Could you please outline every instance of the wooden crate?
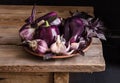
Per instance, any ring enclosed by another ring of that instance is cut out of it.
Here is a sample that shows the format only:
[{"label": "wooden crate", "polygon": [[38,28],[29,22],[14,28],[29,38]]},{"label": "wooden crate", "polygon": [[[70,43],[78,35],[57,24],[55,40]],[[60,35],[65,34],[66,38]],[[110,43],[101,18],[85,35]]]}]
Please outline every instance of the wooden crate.
[{"label": "wooden crate", "polygon": [[[32,6],[22,6],[8,5],[10,6],[4,5],[0,5],[0,83],[36,83],[40,82],[45,83],[68,83],[69,81],[69,72],[100,72],[105,70],[105,62],[103,57],[102,46],[101,42],[99,39],[95,38],[93,38],[92,44],[87,52],[85,52],[85,56],[79,55],[71,58],[63,59],[57,59],[45,61],[41,58],[33,56],[24,51],[22,47],[21,46],[17,46],[17,44],[20,44],[20,38],[18,34],[18,31],[24,23],[24,20],[29,16],[31,12]],[[41,16],[51,11],[56,11],[60,17],[68,17],[69,15],[69,11],[75,11],[77,10],[86,12],[90,14],[91,15],[93,15],[93,7],[69,6],[37,6],[37,16]]]}]

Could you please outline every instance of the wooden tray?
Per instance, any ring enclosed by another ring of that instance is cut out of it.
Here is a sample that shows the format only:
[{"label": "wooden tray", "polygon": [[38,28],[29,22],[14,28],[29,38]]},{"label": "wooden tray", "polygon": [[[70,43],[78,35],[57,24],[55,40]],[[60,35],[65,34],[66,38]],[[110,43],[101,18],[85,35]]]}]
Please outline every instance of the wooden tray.
[{"label": "wooden tray", "polygon": [[[50,57],[56,59],[59,58],[67,58],[79,55],[79,53],[73,53],[75,54],[67,55],[54,55]],[[43,54],[39,54],[32,51],[26,47],[24,47],[25,51],[35,56],[44,57],[44,55]],[[87,47],[86,47],[81,51],[86,52],[88,50],[92,42],[92,38],[91,37],[90,42],[89,41]]]}]

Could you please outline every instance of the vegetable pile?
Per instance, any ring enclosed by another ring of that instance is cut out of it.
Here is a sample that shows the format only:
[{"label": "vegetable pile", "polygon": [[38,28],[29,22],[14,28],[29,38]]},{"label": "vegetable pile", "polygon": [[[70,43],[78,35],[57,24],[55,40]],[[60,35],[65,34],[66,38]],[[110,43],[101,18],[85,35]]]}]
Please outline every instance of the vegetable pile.
[{"label": "vegetable pile", "polygon": [[66,18],[59,17],[56,12],[50,12],[36,19],[35,16],[36,12],[35,5],[32,10],[31,16],[30,16],[25,20],[25,24],[23,25],[19,31],[19,34],[21,38],[22,44],[22,45],[26,47],[33,52],[40,54],[43,54],[44,58],[47,59],[51,58],[54,54],[55,56],[64,55],[68,55],[73,54],[77,52],[78,53],[84,54],[83,49],[88,45],[92,38],[92,37],[96,37],[103,40],[107,40],[106,39],[103,32],[104,28],[104,26],[100,19],[94,17],[84,12],[78,12],[80,11],[72,12],[70,10],[70,16]]}]

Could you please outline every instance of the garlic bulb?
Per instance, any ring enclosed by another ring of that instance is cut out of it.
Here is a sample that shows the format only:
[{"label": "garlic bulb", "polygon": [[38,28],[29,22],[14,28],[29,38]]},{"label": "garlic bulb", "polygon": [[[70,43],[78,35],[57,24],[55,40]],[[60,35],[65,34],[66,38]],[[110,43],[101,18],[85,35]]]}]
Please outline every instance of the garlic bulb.
[{"label": "garlic bulb", "polygon": [[28,41],[29,47],[32,48],[33,51],[37,53],[42,53],[42,54],[47,52],[49,50],[48,47],[47,43],[43,40],[39,39],[35,39],[37,40]]},{"label": "garlic bulb", "polygon": [[74,50],[72,50],[69,52],[68,52],[70,49],[70,43],[67,48],[65,45],[65,42],[61,40],[63,39],[60,38],[60,35],[57,35],[57,38],[55,43],[54,43],[50,46],[50,50],[54,53],[60,54],[58,53],[65,54],[70,54],[74,52]]}]

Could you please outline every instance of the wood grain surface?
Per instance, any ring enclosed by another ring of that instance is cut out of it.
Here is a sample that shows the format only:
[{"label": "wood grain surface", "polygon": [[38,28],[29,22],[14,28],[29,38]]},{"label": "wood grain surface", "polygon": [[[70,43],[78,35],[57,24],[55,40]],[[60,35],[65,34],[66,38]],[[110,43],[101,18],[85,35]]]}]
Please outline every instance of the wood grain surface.
[{"label": "wood grain surface", "polygon": [[15,73],[11,72],[13,73],[0,73],[0,83],[42,83],[40,82],[45,83],[53,83],[53,74],[51,73],[37,73],[39,72],[35,73]]},{"label": "wood grain surface", "polygon": [[76,56],[71,58],[63,59],[59,59],[44,61],[42,58],[31,55],[29,53],[25,52],[23,48],[21,46],[11,45],[0,45],[0,72],[91,72],[104,71],[105,69],[105,64],[102,52],[102,45],[99,43],[95,43],[95,41],[85,53],[85,56],[79,55]]},{"label": "wood grain surface", "polygon": [[[0,25],[4,25],[15,26],[21,25],[20,26],[24,23],[24,21],[27,17],[31,15],[32,6],[23,6],[25,5],[19,6],[10,5],[8,6],[4,5],[0,5]],[[85,6],[80,7],[82,6],[37,6],[36,9],[37,12],[36,17],[39,17],[49,12],[53,11],[57,12],[58,15],[64,18],[68,17],[69,15],[70,17],[69,11],[74,11],[78,10],[79,11],[83,11],[89,13],[91,15],[93,15],[93,7]]]},{"label": "wood grain surface", "polygon": [[[89,51],[85,52],[85,56],[79,55],[77,55],[77,56],[65,59],[55,59],[44,61],[43,58],[37,57],[30,54],[25,51],[21,46],[18,46],[16,45],[21,43],[20,40],[18,33],[18,31],[23,24],[24,24],[24,20],[29,16],[31,12],[32,6],[12,6],[14,5],[8,6],[4,5],[0,5],[0,72],[97,72],[104,71],[105,69],[105,62],[103,56],[101,40],[94,38],[92,44],[88,50]],[[61,16],[64,17],[68,17],[69,15],[69,11],[76,11],[76,10],[88,12],[89,14],[93,15],[93,9],[92,7],[88,7],[70,6],[37,6],[37,17],[40,16],[41,16],[48,12],[52,11],[56,11],[60,17]]]}]

